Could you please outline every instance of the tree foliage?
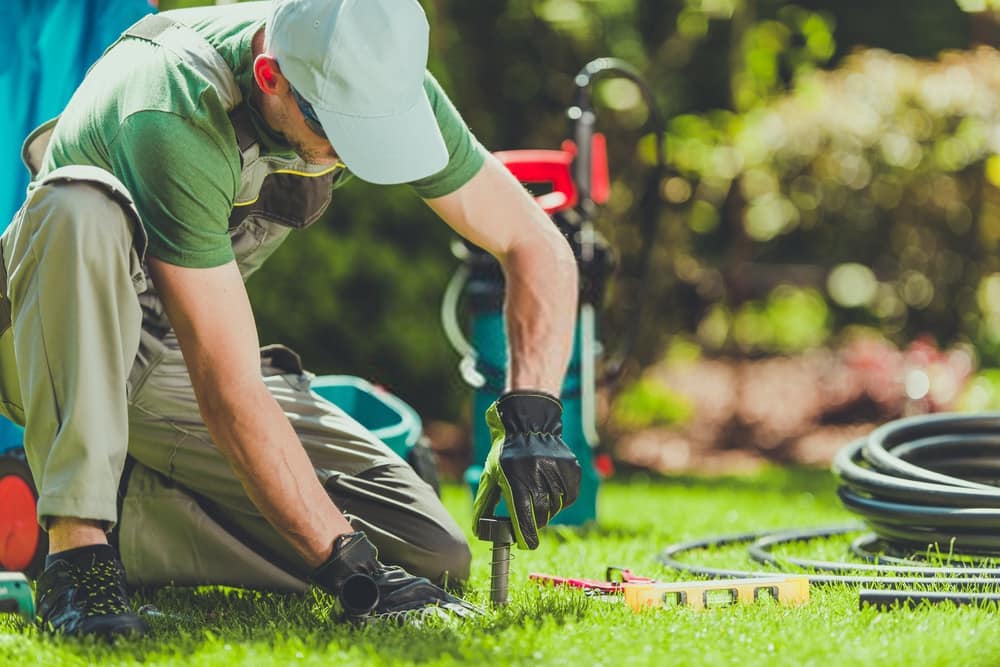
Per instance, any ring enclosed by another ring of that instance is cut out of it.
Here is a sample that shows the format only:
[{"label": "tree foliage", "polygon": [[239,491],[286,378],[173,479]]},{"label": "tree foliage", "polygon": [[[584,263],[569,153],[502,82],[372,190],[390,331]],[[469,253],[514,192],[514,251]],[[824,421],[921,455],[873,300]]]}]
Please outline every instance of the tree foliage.
[{"label": "tree foliage", "polygon": [[[617,56],[641,69],[670,121],[665,136],[651,134],[638,90],[627,81],[609,80],[596,87],[600,129],[608,133],[613,190],[599,224],[621,255],[622,272],[610,291],[603,327],[611,347],[633,323],[628,305],[639,292],[645,301],[637,358],[654,359],[676,332],[696,332],[705,346],[746,351],[779,351],[812,345],[850,323],[867,323],[901,339],[928,330],[945,339],[969,338],[988,351],[1000,341],[1000,272],[991,254],[1000,237],[994,180],[1000,181],[1000,158],[993,158],[998,127],[997,55],[988,50],[926,63],[878,50],[854,52],[861,43],[924,58],[969,44],[969,20],[955,2],[805,0],[793,5],[775,0],[425,0],[432,27],[431,67],[480,139],[491,149],[556,148],[568,132],[565,110],[572,102],[574,73],[595,56]],[[448,249],[453,236],[407,188],[377,188],[359,182],[338,192],[325,223],[295,235],[248,284],[264,342],[284,341],[301,351],[313,371],[355,373],[388,385],[427,416],[457,417],[465,392],[456,376],[457,357],[446,344],[436,317],[444,285],[457,263]],[[662,203],[650,274],[640,279],[633,270],[644,241],[636,221],[654,141],[666,141],[671,170],[655,193]],[[161,8],[203,1],[162,0]]]},{"label": "tree foliage", "polygon": [[[825,293],[837,324],[865,323],[905,339],[927,331],[943,340],[974,339],[987,351],[997,338],[996,249],[998,244],[997,187],[1000,182],[1000,78],[995,74],[1000,55],[984,48],[973,53],[951,54],[931,64],[872,49],[850,57],[834,72],[815,72],[798,80],[792,93],[740,115],[732,112],[675,117],[669,138],[678,174],[666,187],[668,196],[684,200],[685,248],[674,244],[674,273],[693,290],[711,318],[724,303],[736,307],[782,282],[811,284]],[[748,346],[738,335],[733,317],[725,341]]]}]

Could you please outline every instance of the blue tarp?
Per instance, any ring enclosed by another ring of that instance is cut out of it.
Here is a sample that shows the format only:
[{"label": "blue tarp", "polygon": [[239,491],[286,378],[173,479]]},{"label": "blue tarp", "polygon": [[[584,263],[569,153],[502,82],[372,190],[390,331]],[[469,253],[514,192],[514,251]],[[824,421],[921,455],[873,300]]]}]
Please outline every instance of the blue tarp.
[{"label": "blue tarp", "polygon": [[0,0],[0,44],[4,44],[4,56],[0,61],[0,90],[7,91],[7,99],[13,101],[5,114],[7,122],[0,124],[0,233],[22,203],[28,178],[20,159],[21,146],[26,135],[39,124],[59,114],[89,67],[123,30],[153,9],[147,0]]},{"label": "blue tarp", "polygon": [[22,446],[23,438],[23,429],[0,415],[0,455],[3,455],[5,451],[18,448]]}]

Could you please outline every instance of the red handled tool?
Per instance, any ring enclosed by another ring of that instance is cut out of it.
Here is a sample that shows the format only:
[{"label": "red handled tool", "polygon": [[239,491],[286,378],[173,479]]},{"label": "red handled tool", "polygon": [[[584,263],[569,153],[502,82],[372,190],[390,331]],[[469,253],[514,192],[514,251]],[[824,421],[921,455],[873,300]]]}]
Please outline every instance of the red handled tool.
[{"label": "red handled tool", "polygon": [[654,579],[633,574],[630,569],[617,566],[609,566],[606,570],[606,577],[604,581],[592,579],[562,577],[548,574],[534,573],[529,574],[529,579],[541,584],[545,584],[583,589],[587,594],[596,595],[615,595],[624,593],[624,584],[642,584],[655,583]]}]

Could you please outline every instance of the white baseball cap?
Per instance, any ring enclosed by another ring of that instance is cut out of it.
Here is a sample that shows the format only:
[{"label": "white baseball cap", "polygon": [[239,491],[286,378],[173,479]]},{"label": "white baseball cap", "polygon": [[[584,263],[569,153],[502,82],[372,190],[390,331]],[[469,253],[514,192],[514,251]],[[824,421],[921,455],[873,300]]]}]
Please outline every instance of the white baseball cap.
[{"label": "white baseball cap", "polygon": [[407,183],[436,173],[446,166],[449,155],[423,86],[428,53],[429,29],[426,15],[416,0],[275,0],[266,27],[265,49],[297,92],[312,106],[329,140],[346,166],[362,180],[380,184]]}]

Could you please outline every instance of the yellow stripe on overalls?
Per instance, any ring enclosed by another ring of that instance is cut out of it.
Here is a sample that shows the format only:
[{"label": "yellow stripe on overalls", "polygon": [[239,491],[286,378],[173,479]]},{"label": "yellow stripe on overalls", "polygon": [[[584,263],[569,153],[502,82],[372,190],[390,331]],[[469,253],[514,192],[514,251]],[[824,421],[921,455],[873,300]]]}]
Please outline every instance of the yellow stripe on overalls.
[{"label": "yellow stripe on overalls", "polygon": [[[297,170],[287,169],[280,169],[269,173],[276,174],[287,174],[312,178],[324,176],[333,172],[339,169],[346,168],[346,166],[343,162],[339,162],[327,169],[319,172],[305,172]],[[234,202],[233,206],[238,207],[251,205],[258,201],[259,197],[259,192],[258,196],[246,202]]]}]

